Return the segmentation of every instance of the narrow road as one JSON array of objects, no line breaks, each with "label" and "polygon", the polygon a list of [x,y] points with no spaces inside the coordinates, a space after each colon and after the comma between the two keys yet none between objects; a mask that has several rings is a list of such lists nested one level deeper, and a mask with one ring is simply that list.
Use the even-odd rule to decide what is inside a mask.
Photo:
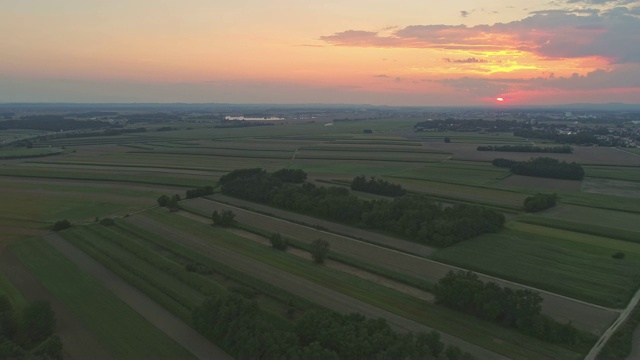
[{"label": "narrow road", "polygon": [[618,318],[603,334],[585,358],[585,360],[594,360],[604,346],[615,332],[626,320],[638,303],[640,299],[640,288],[635,294],[625,309],[620,314]]},{"label": "narrow road", "polygon": [[126,282],[94,259],[77,248],[55,233],[52,233],[42,237],[49,243],[84,271],[101,281],[103,285],[164,333],[198,358],[203,359],[233,359],[233,358],[206,339],[177,317],[159,305],[153,300],[137,289]]}]

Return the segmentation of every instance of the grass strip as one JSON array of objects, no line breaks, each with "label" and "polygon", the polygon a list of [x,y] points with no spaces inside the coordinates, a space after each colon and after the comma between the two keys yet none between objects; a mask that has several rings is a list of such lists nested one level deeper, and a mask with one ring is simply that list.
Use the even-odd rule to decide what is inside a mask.
[{"label": "grass strip", "polygon": [[[372,264],[360,261],[338,253],[333,251],[328,254],[329,259],[366,271],[370,273],[420,289],[429,292],[433,291],[434,284],[426,281],[409,276],[405,274],[378,267]],[[236,223],[236,227],[241,229],[264,237],[268,239],[275,233],[246,224],[240,223]],[[290,246],[309,252],[311,251],[311,245],[288,237],[282,237],[287,240]]]},{"label": "grass strip", "polygon": [[[67,240],[94,258],[133,286],[137,288],[166,309],[186,322],[190,323],[190,308],[185,303],[189,304],[192,302],[171,288],[171,284],[163,283],[160,279],[166,280],[166,276],[161,276],[159,272],[150,270],[147,266],[142,265],[140,261],[129,254],[109,248],[108,244],[94,237],[90,237],[84,232],[75,232],[69,231],[62,234]],[[128,262],[131,262],[130,266],[124,265]],[[197,304],[194,299],[192,306]],[[98,245],[95,244],[101,242],[104,244]],[[204,298],[200,296],[200,301]]]},{"label": "grass strip", "polygon": [[146,320],[139,314],[101,285],[99,281],[85,273],[41,238],[32,238],[12,244],[10,248],[51,293],[67,305],[70,310],[83,321],[109,352],[119,359],[138,359],[145,358],[168,359],[190,359],[194,356],[172,340]]},{"label": "grass strip", "polygon": [[0,273],[0,295],[5,295],[11,304],[14,309],[18,310],[22,308],[27,305],[27,301],[20,292],[13,284],[4,274]]},{"label": "grass strip", "polygon": [[307,300],[269,284],[261,281],[233,268],[220,263],[208,257],[197,251],[181,245],[158,234],[153,233],[129,223],[125,221],[118,221],[117,226],[150,242],[178,256],[207,265],[216,273],[220,274],[248,287],[252,288],[270,297],[287,304],[293,304],[293,306],[302,311],[319,308],[318,306]]},{"label": "grass strip", "polygon": [[[284,252],[274,250],[218,228],[199,223],[189,219],[173,215],[167,212],[149,211],[145,215],[181,230],[259,261],[311,281],[319,285],[339,292],[396,314],[448,333],[514,359],[541,359],[551,357],[563,359],[576,359],[579,354],[566,348],[534,339],[497,325],[482,321],[473,317],[429,303],[399,292],[339,271],[324,267]],[[589,349],[577,349],[586,353]]]},{"label": "grass strip", "polygon": [[610,238],[637,243],[640,243],[640,232],[616,228],[612,228],[592,223],[580,223],[554,218],[531,216],[524,216],[516,219],[516,221],[528,224],[537,225],[564,230]]}]

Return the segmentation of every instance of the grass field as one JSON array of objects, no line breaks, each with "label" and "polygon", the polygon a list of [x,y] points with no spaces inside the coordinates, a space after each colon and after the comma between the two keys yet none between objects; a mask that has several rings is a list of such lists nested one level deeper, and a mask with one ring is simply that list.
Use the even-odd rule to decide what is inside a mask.
[{"label": "grass field", "polygon": [[107,290],[97,281],[80,270],[68,260],[45,242],[36,238],[15,243],[12,247],[20,259],[38,278],[47,289],[67,305],[91,330],[94,334],[109,351],[120,359],[161,358],[192,358],[192,355],[174,342]]},{"label": "grass field", "polygon": [[[32,240],[21,240],[44,233],[56,219],[68,218],[75,224],[92,224],[95,218],[124,216],[154,206],[159,194],[176,194],[194,186],[215,185],[220,176],[234,169],[259,167],[272,171],[287,167],[304,169],[312,180],[325,184],[346,183],[358,175],[375,176],[401,185],[406,189],[438,201],[484,205],[516,216],[502,233],[482,236],[436,252],[435,259],[599,304],[620,307],[640,284],[640,245],[632,242],[640,231],[636,218],[640,210],[640,158],[634,152],[602,147],[576,147],[574,154],[552,154],[558,159],[583,163],[588,176],[584,181],[567,183],[525,177],[513,178],[507,170],[494,167],[489,162],[498,156],[524,161],[538,154],[520,153],[477,152],[477,145],[532,144],[509,133],[413,132],[417,118],[335,121],[328,127],[329,119],[282,122],[272,126],[218,129],[211,123],[146,124],[148,132],[110,136],[55,139],[35,143],[35,152],[66,146],[64,154],[33,159],[3,159],[0,153],[0,229],[4,243],[16,240],[16,249],[21,247],[24,260],[47,258]],[[161,232],[142,229],[120,219],[113,229],[95,225],[70,230],[65,236],[112,267],[132,283],[137,283],[166,307],[183,306],[182,315],[204,294],[194,294],[189,281],[153,264],[183,266],[186,261],[206,262],[218,270],[209,280],[222,287],[239,286],[260,289],[259,301],[281,319],[288,298],[296,295],[246,274],[243,270],[221,264]],[[169,214],[152,210],[150,218],[249,258],[310,280],[322,288],[333,289],[425,324],[436,324],[439,329],[515,358],[578,358],[580,354],[481,324],[438,308],[425,307],[423,302],[351,276],[335,273],[281,253],[277,253],[235,235]],[[559,193],[558,207],[536,214],[520,215],[524,198],[539,191]],[[0,141],[23,135],[28,132],[0,131]],[[610,256],[617,252],[625,252],[624,260],[616,260]],[[12,288],[0,276],[0,290]],[[154,131],[163,126],[176,127],[176,131]],[[381,265],[362,260],[361,268]],[[49,266],[61,259],[42,260]],[[133,349],[122,357],[136,357]],[[90,312],[90,306],[85,304],[82,311]],[[448,136],[453,142],[443,143]]]},{"label": "grass field", "polygon": [[170,224],[171,227],[239,253],[314,282],[319,286],[338,291],[381,308],[412,319],[445,332],[452,333],[463,339],[483,346],[514,359],[523,358],[545,358],[553,354],[559,358],[574,358],[579,355],[566,349],[530,339],[523,341],[526,337],[513,331],[442,308],[438,307],[404,294],[335,270],[316,265],[310,261],[277,251],[225,231],[159,210],[155,210],[144,214],[163,224]]},{"label": "grass field", "polygon": [[20,309],[27,304],[27,301],[19,291],[7,277],[0,272],[0,295],[6,296],[9,301],[14,309]]},{"label": "grass field", "polygon": [[[448,263],[465,267],[575,298],[609,307],[623,307],[628,301],[640,284],[640,245],[612,239],[523,223],[510,222],[507,229],[497,234],[484,235],[470,241],[466,241],[439,251],[432,255],[434,259]],[[613,259],[612,255],[619,251],[624,251],[627,255],[623,260]]]}]

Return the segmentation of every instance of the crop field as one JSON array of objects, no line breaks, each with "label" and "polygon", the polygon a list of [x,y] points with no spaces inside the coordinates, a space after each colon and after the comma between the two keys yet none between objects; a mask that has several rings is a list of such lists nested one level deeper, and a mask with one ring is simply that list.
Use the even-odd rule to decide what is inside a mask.
[{"label": "crop field", "polygon": [[587,193],[600,194],[631,198],[640,198],[640,182],[595,178],[588,178],[583,181],[581,190]]},{"label": "crop field", "polygon": [[75,315],[83,321],[106,348],[116,357],[125,359],[146,358],[192,358],[192,355],[174,342],[121,301],[115,297],[97,281],[81,271],[62,255],[44,241],[37,239],[31,239],[20,242],[12,247],[22,262],[32,271],[48,290],[65,303],[72,310]]},{"label": "crop field", "polygon": [[[640,180],[640,165],[636,165],[632,167],[610,166],[585,166],[585,172],[588,177],[600,178],[609,179],[630,181],[639,182]],[[639,159],[640,159],[640,156],[635,156]]]},{"label": "crop field", "polygon": [[[428,326],[454,333],[465,340],[486,345],[490,337],[494,342],[490,349],[511,358],[543,358],[552,354],[561,358],[571,358],[577,355],[569,350],[547,344],[538,343],[539,348],[521,343],[520,335],[506,329],[457,314],[445,309],[432,309],[429,304],[398,292],[325,267],[320,267],[307,260],[267,248],[252,241],[194,221],[189,219],[165,212],[154,211],[126,219],[131,223],[159,234],[171,234],[176,241],[200,251],[209,256],[217,256],[219,261],[223,261],[257,277],[268,270],[260,262],[313,283],[313,287],[328,288],[323,293],[331,295],[330,289],[390,312],[411,318]],[[282,282],[287,280],[288,276],[283,274],[279,276],[270,276],[267,281],[281,287],[288,288]],[[316,295],[308,295],[303,281],[296,288],[299,296],[309,296],[307,299],[319,301]],[[335,298],[327,304],[340,304]],[[241,261],[245,257],[251,257],[253,261]],[[337,305],[329,305],[330,309]],[[491,334],[488,339],[486,334]]]},{"label": "crop field", "polygon": [[392,178],[401,178],[421,180],[428,180],[444,182],[454,184],[458,183],[468,185],[490,185],[506,177],[510,176],[510,172],[507,169],[499,168],[489,165],[480,163],[474,163],[470,164],[466,163],[448,161],[446,162],[437,162],[426,164],[420,168],[400,174],[394,174]]},{"label": "crop field", "polygon": [[638,220],[638,214],[582,206],[568,205],[564,204],[534,215],[532,215],[538,217],[560,219],[586,225],[595,225],[609,228],[612,230],[617,229],[640,233],[640,223]]},{"label": "crop field", "polygon": [[[624,307],[640,284],[640,258],[637,253],[640,249],[640,245],[627,243],[611,239],[521,223],[510,223],[508,229],[498,234],[489,234],[436,252],[432,257],[443,262],[466,267],[482,272],[524,283],[560,294],[609,307]],[[611,257],[620,249],[634,249],[622,261]]]},{"label": "crop field", "polygon": [[[418,118],[334,121],[327,119],[280,121],[276,125],[239,128],[214,128],[214,123],[166,123],[144,124],[148,131],[114,136],[71,137],[35,142],[33,149],[0,149],[0,254],[10,248],[55,297],[72,308],[80,298],[86,301],[74,313],[116,358],[159,357],[190,358],[191,354],[153,327],[132,308],[116,319],[126,324],[131,316],[135,334],[129,341],[114,339],[114,320],[90,312],[101,306],[116,312],[120,300],[91,278],[43,241],[55,220],[68,219],[75,226],[60,233],[62,240],[96,260],[187,324],[190,311],[210,293],[249,288],[277,325],[286,328],[292,323],[285,313],[293,300],[296,318],[312,307],[327,307],[341,312],[362,311],[366,316],[386,318],[396,328],[417,330],[438,329],[448,342],[478,351],[484,359],[497,354],[516,359],[578,359],[589,349],[571,349],[546,343],[447,309],[396,289],[336,268],[314,264],[307,258],[271,249],[244,234],[203,224],[201,216],[209,217],[213,210],[233,210],[240,228],[267,236],[276,231],[295,242],[295,251],[305,253],[313,240],[321,238],[330,242],[333,260],[425,292],[449,271],[463,269],[479,271],[481,279],[517,289],[533,287],[544,297],[543,313],[596,335],[604,332],[640,285],[640,200],[640,156],[632,151],[601,147],[575,147],[574,154],[548,154],[476,151],[477,145],[555,145],[547,142],[526,140],[507,133],[412,132]],[[179,202],[185,216],[154,208],[161,194],[185,196],[185,189],[207,185],[216,186],[219,177],[235,169],[259,167],[271,172],[284,168],[303,169],[317,186],[347,185],[357,175],[371,176],[401,185],[404,189],[444,204],[461,203],[490,207],[508,215],[507,225],[499,233],[480,236],[442,250],[381,234],[215,194],[207,199],[193,199]],[[580,182],[510,175],[509,170],[492,166],[490,161],[499,157],[523,161],[542,155],[585,165],[586,178]],[[523,200],[536,192],[558,193],[558,206],[535,214],[524,214]],[[21,302],[31,299],[0,274],[0,291]],[[62,155],[3,160],[3,154],[41,154],[65,146]],[[185,265],[196,262],[212,267],[213,272],[205,276],[184,271]],[[95,222],[106,217],[116,218],[116,225],[107,227]],[[13,139],[19,132],[0,132],[0,140]],[[156,347],[158,354],[142,354],[142,347]],[[95,301],[90,292],[106,298]],[[155,131],[169,125],[173,131]],[[611,256],[623,252],[623,259]]]},{"label": "crop field", "polygon": [[[203,214],[208,214],[215,210],[233,210],[239,222],[272,232],[278,232],[284,236],[308,243],[317,238],[321,238],[329,242],[334,251],[361,262],[374,264],[378,267],[401,273],[406,276],[425,280],[434,283],[448,272],[458,269],[441,263],[436,263],[414,255],[427,256],[434,250],[415,243],[411,248],[410,243],[398,244],[397,239],[385,237],[378,234],[324,221],[311,219],[306,216],[258,205],[250,205],[263,213],[267,212],[276,216],[275,218],[258,213],[202,199],[194,199],[184,202],[184,206]],[[598,333],[613,320],[613,312],[602,310],[548,294],[542,293],[546,305],[542,310],[551,316],[558,317],[584,329]],[[503,286],[515,286],[493,278],[486,278],[486,281],[494,281]],[[348,237],[316,229],[317,226],[335,231]],[[232,203],[242,206],[247,205],[244,201],[232,200]],[[501,253],[496,251],[495,257],[499,258]],[[164,223],[170,219],[163,217]],[[359,241],[355,239],[363,239],[367,241]],[[557,312],[556,307],[563,311]],[[308,224],[309,227],[298,224]],[[478,257],[476,252],[473,256]]]}]

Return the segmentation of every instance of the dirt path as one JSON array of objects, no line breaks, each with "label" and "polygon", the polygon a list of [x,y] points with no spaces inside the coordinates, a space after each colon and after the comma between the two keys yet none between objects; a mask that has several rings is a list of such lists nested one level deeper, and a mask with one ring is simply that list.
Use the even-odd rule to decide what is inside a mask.
[{"label": "dirt path", "polygon": [[[183,206],[210,213],[214,210],[232,210],[236,215],[236,220],[260,228],[280,233],[284,236],[308,242],[321,238],[329,242],[332,250],[360,261],[371,263],[379,267],[402,273],[434,283],[451,271],[465,270],[458,267],[448,265],[410,254],[385,248],[358,240],[301,225],[251,211],[205,199],[199,198],[181,202]],[[505,286],[516,289],[531,289],[539,292],[544,300],[542,309],[544,313],[562,322],[572,321],[573,325],[583,330],[599,335],[617,318],[619,311],[602,307],[542,290],[534,288],[479,273],[481,280],[495,282],[501,286]],[[289,219],[303,219],[297,214],[277,209],[266,207],[267,211]],[[330,224],[326,227],[333,229]]]},{"label": "dirt path", "polygon": [[233,359],[227,354],[207,340],[177,317],[169,312],[147,296],[123,280],[101,264],[83,252],[72,245],[57,234],[53,233],[43,237],[46,241],[68,258],[84,271],[101,281],[103,285],[164,333],[198,358],[203,359]]},{"label": "dirt path", "polygon": [[75,316],[65,304],[48,291],[26,267],[10,249],[5,248],[0,255],[0,270],[16,287],[28,301],[44,300],[49,302],[55,314],[56,320],[56,334],[61,338],[67,358],[76,359],[94,359],[101,360],[116,359],[98,341],[92,334],[92,332]]},{"label": "dirt path", "polygon": [[[170,226],[141,215],[134,215],[124,220],[154,233],[160,233],[221,263],[244,272],[260,280],[271,284],[309,300],[321,306],[343,313],[357,312],[369,317],[386,319],[394,329],[408,331],[432,331],[430,327],[424,325],[381,309],[333,290],[328,289],[308,280],[299,277],[212,243]],[[442,341],[455,345],[473,354],[479,359],[507,359],[499,355],[450,335],[442,333]]]},{"label": "dirt path", "polygon": [[[434,295],[431,293],[379,275],[339,262],[327,258],[324,262],[325,266],[360,278],[420,299],[431,302],[434,300]],[[261,244],[267,246],[271,246],[269,239],[261,236],[241,229],[233,228],[228,228],[224,230],[229,232]],[[309,260],[313,260],[309,252],[289,246],[285,251],[291,254]],[[182,211],[176,214],[195,220],[202,223],[209,224],[210,220],[200,216]]]}]

